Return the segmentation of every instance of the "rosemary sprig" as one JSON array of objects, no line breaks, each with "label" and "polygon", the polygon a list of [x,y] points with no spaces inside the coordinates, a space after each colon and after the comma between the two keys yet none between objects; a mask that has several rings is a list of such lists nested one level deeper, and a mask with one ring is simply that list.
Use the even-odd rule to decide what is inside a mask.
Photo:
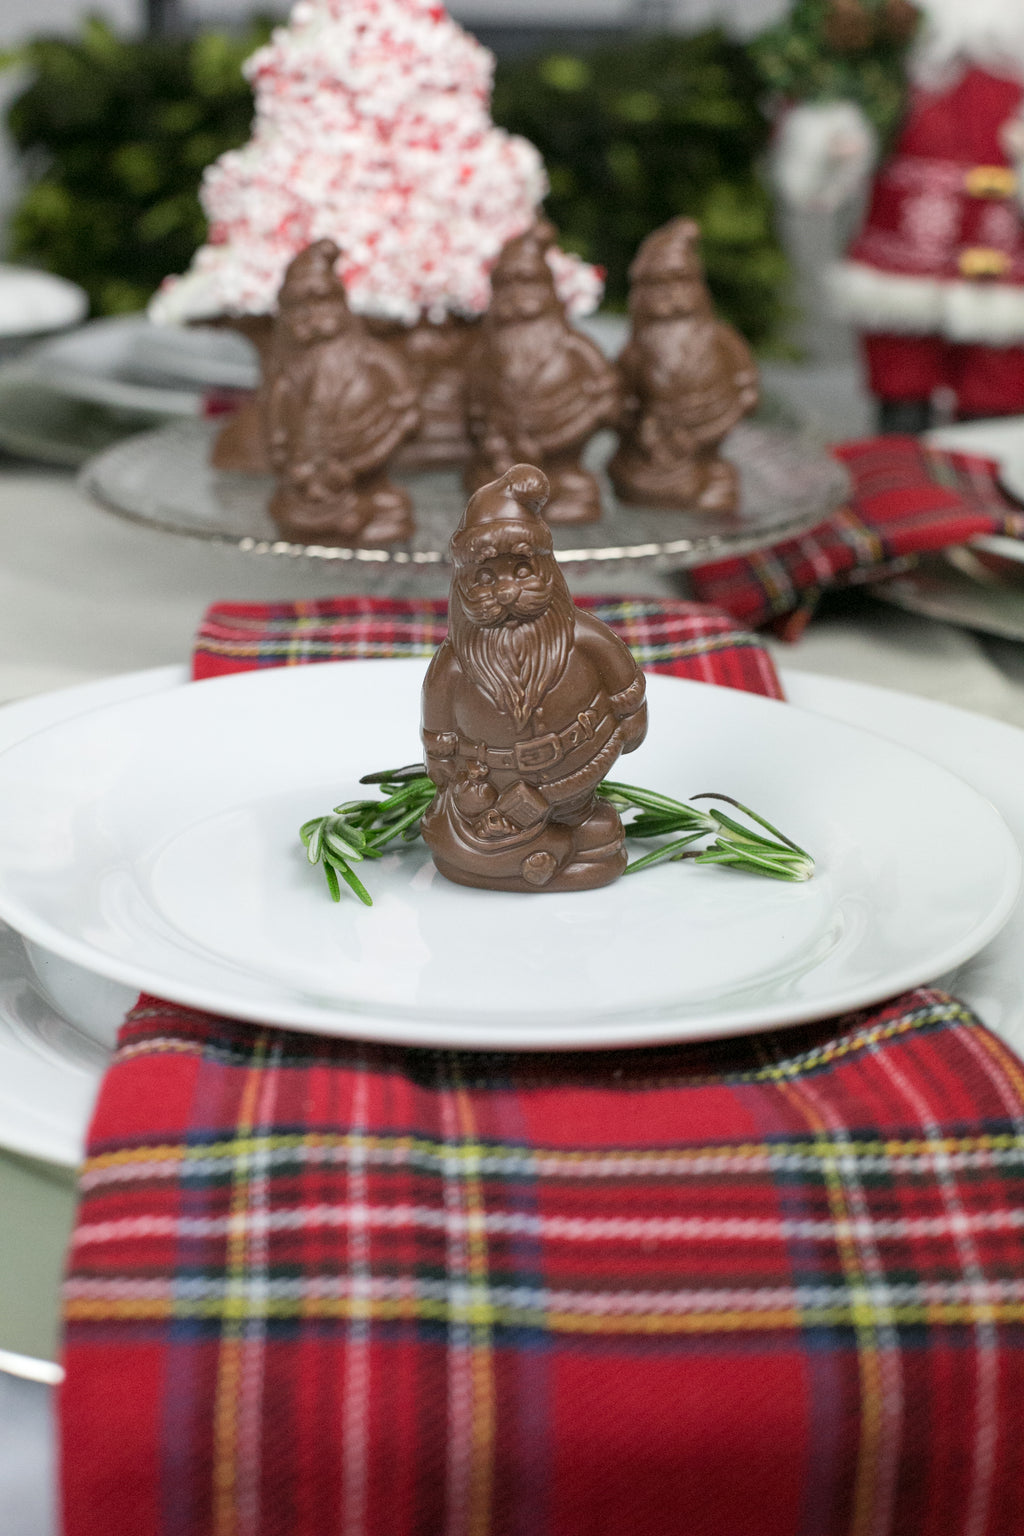
[{"label": "rosemary sprig", "polygon": [[[692,797],[696,800],[713,800],[732,806],[763,831],[744,825],[721,810],[704,810],[653,791],[605,780],[596,791],[619,809],[627,838],[638,840],[669,839],[630,863],[624,873],[631,874],[660,863],[689,860],[699,864],[719,864],[789,882],[807,881],[814,873],[814,859],[765,819],[728,795],[710,792]],[[408,843],[419,837],[420,820],[434,798],[435,787],[420,764],[366,774],[359,783],[377,788],[380,797],[350,800],[335,807],[331,814],[310,819],[299,830],[310,864],[321,863],[332,899],[340,902],[342,882],[368,907],[373,900],[351,865],[382,857],[389,845],[397,840]]]},{"label": "rosemary sprig", "polygon": [[365,905],[372,906],[371,896],[352,868],[352,864],[382,857],[387,845],[399,837],[411,843],[419,834],[419,822],[434,797],[435,787],[420,764],[366,775],[359,782],[377,787],[384,798],[352,800],[334,807],[331,814],[310,819],[299,830],[310,864],[322,864],[332,899],[337,902],[341,897],[340,881],[344,881]]},{"label": "rosemary sprig", "polygon": [[[660,863],[687,859],[699,864],[716,863],[790,882],[810,880],[814,872],[814,860],[808,853],[761,816],[727,794],[708,792],[693,796],[692,800],[713,800],[729,804],[770,834],[769,838],[718,810],[699,811],[691,802],[680,802],[662,794],[607,780],[599,786],[598,793],[614,804],[621,814],[636,811],[634,819],[623,821],[627,838],[646,839],[682,834],[627,865],[626,875]],[[695,849],[691,845],[711,836],[711,846]]]}]

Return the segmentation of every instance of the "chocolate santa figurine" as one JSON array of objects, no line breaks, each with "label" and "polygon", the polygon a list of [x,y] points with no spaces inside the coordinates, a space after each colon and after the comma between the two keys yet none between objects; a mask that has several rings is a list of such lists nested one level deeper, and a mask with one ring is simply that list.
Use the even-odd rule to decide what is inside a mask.
[{"label": "chocolate santa figurine", "polygon": [[334,273],[339,250],[331,240],[320,240],[309,246],[290,262],[278,299],[279,309],[262,398],[268,456],[279,481],[269,509],[276,525],[287,538],[330,545],[382,546],[411,537],[414,528],[410,496],[387,479],[386,464],[398,445],[416,428],[418,417],[411,380],[404,365],[385,344],[370,337],[362,320],[350,313],[342,284]]},{"label": "chocolate santa figurine", "polygon": [[624,832],[616,810],[595,791],[620,754],[640,746],[647,729],[644,678],[626,645],[600,621],[575,607],[553,554],[551,532],[541,515],[550,491],[546,475],[530,465],[517,465],[474,494],[450,546],[454,566],[448,635],[431,662],[423,688],[423,740],[427,770],[438,791],[422,822],[422,834],[441,873],[458,884],[519,892],[582,890],[609,884],[625,870]]},{"label": "chocolate santa figurine", "polygon": [[758,374],[752,354],[738,332],[715,318],[698,254],[699,226],[689,218],[676,218],[646,238],[630,268],[631,336],[619,359],[624,396],[620,444],[607,469],[621,500],[653,507],[729,511],[738,506],[739,490],[736,469],[719,455],[720,444],[733,427],[758,404]]},{"label": "chocolate santa figurine", "polygon": [[469,427],[476,449],[463,477],[467,491],[473,491],[524,459],[538,463],[544,469],[552,489],[546,517],[550,523],[581,523],[598,520],[602,508],[597,480],[580,464],[580,452],[597,428],[614,423],[619,405],[616,372],[598,347],[568,322],[545,255],[553,240],[552,226],[540,220],[531,229],[505,244],[491,274],[492,298],[467,369]]}]

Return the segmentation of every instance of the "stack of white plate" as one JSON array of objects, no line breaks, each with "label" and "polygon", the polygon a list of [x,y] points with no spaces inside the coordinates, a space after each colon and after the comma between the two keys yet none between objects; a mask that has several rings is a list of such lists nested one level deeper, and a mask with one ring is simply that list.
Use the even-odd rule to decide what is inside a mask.
[{"label": "stack of white plate", "polygon": [[[75,467],[122,437],[170,420],[201,415],[205,394],[212,389],[249,389],[257,383],[258,365],[253,348],[238,334],[209,327],[179,329],[154,326],[141,314],[94,321],[22,349],[17,359],[0,367],[0,448],[45,462]],[[0,328],[2,332],[4,286],[0,267]],[[82,319],[83,307],[67,323]]]},{"label": "stack of white plate", "polygon": [[879,689],[796,673],[785,678],[791,704],[658,676],[650,678],[651,734],[620,775],[682,798],[713,789],[751,804],[814,854],[818,871],[809,883],[789,886],[713,867],[668,864],[594,893],[529,897],[472,891],[445,883],[418,844],[368,867],[374,907],[332,902],[296,837],[300,822],[357,793],[362,772],[415,759],[422,662],[410,659],[267,670],[191,685],[177,668],[118,678],[9,706],[0,712],[0,1068],[0,1136],[9,1148],[68,1165],[80,1158],[93,1096],[123,1015],[140,989],[229,1016],[331,1035],[435,1047],[537,1050],[657,1045],[786,1026],[878,1002],[916,984],[943,981],[1008,1038],[1024,1048],[1024,1009],[1018,961],[1024,942],[1018,846],[1024,842],[1024,732],[932,702]]},{"label": "stack of white plate", "polygon": [[0,355],[10,355],[31,340],[75,326],[83,320],[88,310],[88,297],[78,285],[48,273],[28,268],[0,263]]}]

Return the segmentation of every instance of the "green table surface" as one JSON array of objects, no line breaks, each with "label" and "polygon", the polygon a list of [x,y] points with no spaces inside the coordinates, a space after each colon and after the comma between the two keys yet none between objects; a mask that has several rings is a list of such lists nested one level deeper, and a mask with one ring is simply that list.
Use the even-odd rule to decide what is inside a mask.
[{"label": "green table surface", "polygon": [[59,1290],[65,1252],[73,1219],[76,1197],[73,1171],[6,1152],[0,1152],[0,1350],[49,1361],[57,1360],[59,1345]]}]

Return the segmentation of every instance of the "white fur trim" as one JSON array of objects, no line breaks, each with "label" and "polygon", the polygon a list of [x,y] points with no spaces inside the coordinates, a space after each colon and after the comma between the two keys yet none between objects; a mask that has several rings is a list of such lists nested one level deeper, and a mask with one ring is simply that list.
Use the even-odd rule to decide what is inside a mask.
[{"label": "white fur trim", "polygon": [[1000,137],[1004,151],[1017,176],[1017,203],[1024,212],[1024,107],[1022,111],[1005,122],[1000,131]]},{"label": "white fur trim", "polygon": [[791,108],[780,121],[772,147],[771,168],[773,180],[785,202],[800,210],[816,209],[834,211],[854,198],[864,188],[878,154],[877,134],[860,108],[850,100],[826,103],[804,103]]},{"label": "white fur trim", "polygon": [[986,281],[974,282],[922,278],[890,273],[857,262],[845,261],[832,266],[825,281],[835,313],[864,331],[927,335],[940,334],[953,341],[1005,346],[1024,343],[1024,287]]},{"label": "white fur trim", "polygon": [[953,86],[966,68],[976,66],[994,75],[1024,82],[1024,7],[1019,0],[915,0],[925,17],[908,58],[908,72],[912,80],[929,90],[944,90]]}]

